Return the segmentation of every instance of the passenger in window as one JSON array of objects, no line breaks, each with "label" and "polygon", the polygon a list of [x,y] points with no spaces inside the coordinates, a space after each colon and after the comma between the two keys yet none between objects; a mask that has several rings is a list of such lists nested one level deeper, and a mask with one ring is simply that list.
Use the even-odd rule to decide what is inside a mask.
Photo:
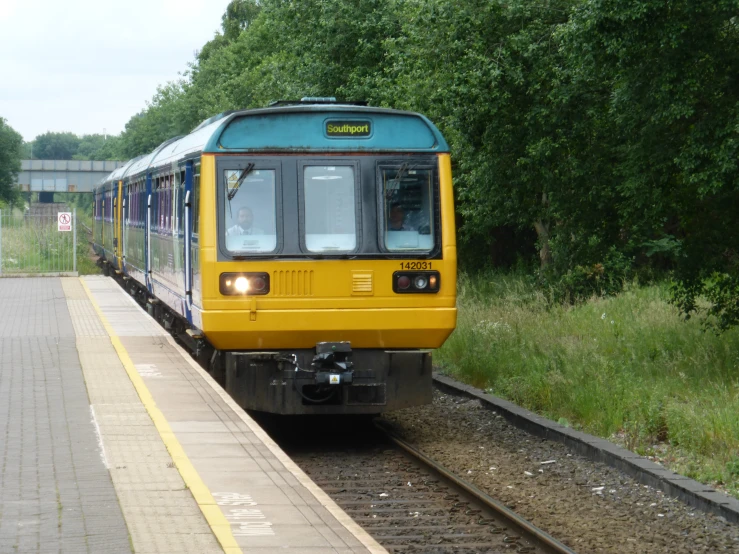
[{"label": "passenger in window", "polygon": [[237,224],[229,228],[227,231],[227,236],[250,235],[265,235],[264,231],[253,226],[253,214],[251,209],[247,207],[241,207],[238,212]]},{"label": "passenger in window", "polygon": [[402,205],[398,203],[391,204],[389,215],[389,222],[388,229],[391,231],[402,231],[411,230],[406,226],[404,225],[405,215]]}]

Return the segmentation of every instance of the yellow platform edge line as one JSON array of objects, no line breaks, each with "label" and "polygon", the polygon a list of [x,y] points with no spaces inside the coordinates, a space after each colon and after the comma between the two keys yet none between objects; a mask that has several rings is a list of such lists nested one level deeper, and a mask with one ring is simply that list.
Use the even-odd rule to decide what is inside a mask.
[{"label": "yellow platform edge line", "polygon": [[227,554],[237,554],[242,552],[232,533],[230,524],[223,513],[217,505],[211,493],[188,458],[163,414],[156,405],[151,394],[137,371],[127,351],[107,320],[83,278],[78,277],[91,303],[106,331],[117,354],[141,400],[150,416],[176,467],[204,516],[217,540]]}]

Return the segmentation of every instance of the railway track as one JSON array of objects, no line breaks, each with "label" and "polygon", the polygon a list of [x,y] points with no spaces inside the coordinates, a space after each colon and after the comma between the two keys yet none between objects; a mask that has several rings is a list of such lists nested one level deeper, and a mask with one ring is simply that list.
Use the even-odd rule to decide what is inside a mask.
[{"label": "railway track", "polygon": [[424,454],[394,435],[390,429],[380,424],[374,426],[365,422],[362,427],[328,437],[303,430],[284,433],[280,426],[267,423],[266,428],[297,464],[348,514],[390,552],[420,552],[432,554],[496,553],[500,552],[573,554],[572,550],[469,483],[444,468]]}]

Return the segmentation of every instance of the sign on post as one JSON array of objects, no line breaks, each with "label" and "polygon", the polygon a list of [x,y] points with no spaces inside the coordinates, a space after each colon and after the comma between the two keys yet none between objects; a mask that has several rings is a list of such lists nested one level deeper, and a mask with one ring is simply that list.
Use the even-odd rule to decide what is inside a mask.
[{"label": "sign on post", "polygon": [[63,232],[68,232],[72,230],[72,226],[71,222],[72,218],[71,216],[71,212],[58,212],[58,231]]}]

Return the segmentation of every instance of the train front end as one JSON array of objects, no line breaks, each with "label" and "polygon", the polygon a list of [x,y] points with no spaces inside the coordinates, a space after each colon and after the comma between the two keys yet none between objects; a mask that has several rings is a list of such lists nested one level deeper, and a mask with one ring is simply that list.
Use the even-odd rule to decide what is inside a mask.
[{"label": "train front end", "polygon": [[456,250],[451,169],[448,146],[436,128],[424,117],[411,113],[343,105],[298,105],[245,112],[231,117],[203,150],[200,165],[199,258],[193,266],[201,297],[194,302],[193,321],[216,350],[211,359],[211,369],[243,408],[287,414],[373,414],[431,402],[431,351],[441,346],[456,325]]}]

